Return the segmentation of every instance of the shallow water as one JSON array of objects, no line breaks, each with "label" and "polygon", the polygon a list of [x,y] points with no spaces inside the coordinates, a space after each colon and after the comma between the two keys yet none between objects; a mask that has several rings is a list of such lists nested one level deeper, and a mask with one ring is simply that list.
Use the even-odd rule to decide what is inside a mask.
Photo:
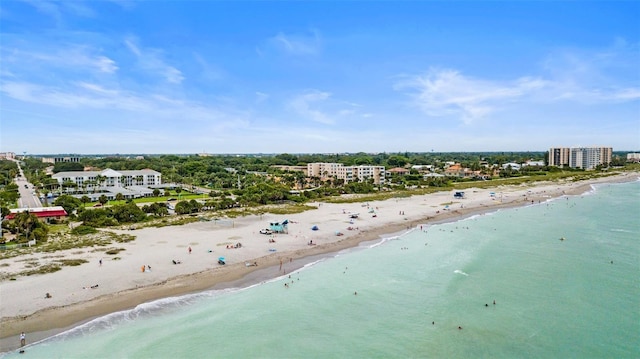
[{"label": "shallow water", "polygon": [[287,276],[247,288],[206,292],[144,304],[133,310],[112,314],[28,347],[22,358],[164,358],[187,357],[334,358],[338,357],[377,358],[474,357],[503,358],[524,357],[631,358],[640,356],[640,182],[602,186],[586,195],[564,198],[523,208],[504,210],[455,222],[428,227],[425,232],[416,230],[365,248],[354,249],[320,261]]}]

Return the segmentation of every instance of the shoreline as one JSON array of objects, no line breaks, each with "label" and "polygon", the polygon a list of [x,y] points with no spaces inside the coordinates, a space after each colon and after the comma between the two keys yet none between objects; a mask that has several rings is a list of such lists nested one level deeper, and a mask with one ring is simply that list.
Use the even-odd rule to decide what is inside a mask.
[{"label": "shoreline", "polygon": [[[331,257],[341,251],[355,248],[366,242],[379,240],[397,233],[404,233],[408,230],[423,225],[432,225],[456,221],[476,215],[543,202],[566,195],[581,195],[591,190],[593,184],[620,183],[638,180],[638,173],[629,173],[579,182],[533,184],[527,187],[503,189],[511,195],[508,200],[498,203],[489,201],[485,198],[472,202],[462,202],[467,207],[444,211],[437,210],[442,206],[441,197],[451,201],[448,191],[438,197],[433,194],[377,202],[396,209],[410,203],[416,208],[420,205],[427,206],[421,201],[431,201],[428,209],[416,215],[397,217],[381,224],[366,227],[356,233],[347,235],[337,240],[331,234],[325,233],[322,238],[329,236],[335,239],[313,246],[288,246],[286,250],[239,261],[225,265],[177,275],[145,285],[110,292],[84,300],[66,303],[60,306],[50,306],[25,315],[5,316],[1,317],[0,353],[18,348],[17,335],[23,331],[28,333],[28,342],[33,343],[108,314],[131,309],[140,304],[164,298],[191,294],[209,290],[216,290],[228,288],[243,288],[292,272],[317,259]],[[244,261],[259,261],[259,266],[246,266]],[[310,213],[297,216],[320,221]],[[497,188],[477,190],[484,195]],[[253,217],[248,223],[253,226],[259,221]],[[335,205],[333,210],[348,205]],[[286,273],[279,271],[283,265]],[[331,223],[328,219],[323,225]],[[235,229],[226,229],[232,233]],[[54,276],[50,274],[39,277]],[[531,192],[538,189],[537,193]]]}]

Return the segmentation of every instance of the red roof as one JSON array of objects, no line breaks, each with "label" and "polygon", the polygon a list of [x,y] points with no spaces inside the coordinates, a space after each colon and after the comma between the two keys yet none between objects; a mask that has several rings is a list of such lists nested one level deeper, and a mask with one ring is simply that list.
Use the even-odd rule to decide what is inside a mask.
[{"label": "red roof", "polygon": [[[31,210],[30,208],[29,213],[36,215],[39,218],[58,217],[67,216],[67,212],[64,209],[60,210],[57,209],[53,210]],[[17,213],[9,213],[5,218],[5,219],[10,220],[14,219]]]}]

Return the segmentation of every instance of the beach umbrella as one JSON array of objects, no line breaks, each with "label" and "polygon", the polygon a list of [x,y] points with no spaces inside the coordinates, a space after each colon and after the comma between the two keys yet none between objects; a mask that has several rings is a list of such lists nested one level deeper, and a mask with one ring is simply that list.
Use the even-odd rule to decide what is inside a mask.
[{"label": "beach umbrella", "polygon": [[313,229],[314,231],[319,229],[317,225],[315,225],[311,227],[312,231]]}]

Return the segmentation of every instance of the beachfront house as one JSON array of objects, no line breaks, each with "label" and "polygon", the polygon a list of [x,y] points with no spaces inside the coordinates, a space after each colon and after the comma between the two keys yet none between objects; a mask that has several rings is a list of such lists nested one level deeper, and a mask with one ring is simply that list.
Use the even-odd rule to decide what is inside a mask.
[{"label": "beachfront house", "polygon": [[24,208],[11,209],[9,214],[5,218],[5,220],[11,220],[15,219],[16,215],[23,212],[28,212],[36,216],[40,220],[45,222],[49,222],[53,219],[58,220],[58,221],[66,218],[68,214],[63,207],[59,206],[53,206],[51,207],[46,207]]}]

